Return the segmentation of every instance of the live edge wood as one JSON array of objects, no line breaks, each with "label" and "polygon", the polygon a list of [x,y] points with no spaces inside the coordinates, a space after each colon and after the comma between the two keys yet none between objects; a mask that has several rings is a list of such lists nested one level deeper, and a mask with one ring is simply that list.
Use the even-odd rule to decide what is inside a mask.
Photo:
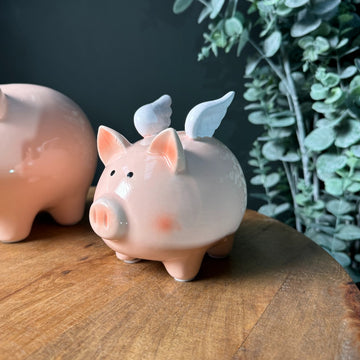
[{"label": "live edge wood", "polygon": [[230,257],[220,260],[205,258],[198,276],[194,282],[180,283],[173,280],[160,263],[147,261],[131,265],[120,262],[112,251],[92,232],[86,216],[80,224],[72,227],[59,227],[47,216],[38,216],[29,240],[14,244],[0,244],[0,359],[233,359],[360,359],[360,295],[356,287],[340,266],[321,249],[304,236],[285,225],[252,211],[248,211],[236,236],[234,248]]}]

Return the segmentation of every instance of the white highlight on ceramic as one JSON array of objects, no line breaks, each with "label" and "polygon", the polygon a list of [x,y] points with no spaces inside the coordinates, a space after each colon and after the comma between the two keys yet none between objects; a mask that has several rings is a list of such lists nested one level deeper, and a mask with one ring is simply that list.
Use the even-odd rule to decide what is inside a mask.
[{"label": "white highlight on ceramic", "polygon": [[155,101],[149,104],[144,105],[137,110],[134,115],[134,123],[136,128],[140,135],[144,137],[155,135],[159,133],[163,130],[169,127],[171,122],[171,116],[172,112],[171,105],[172,101],[170,95],[164,95]]},{"label": "white highlight on ceramic", "polygon": [[235,94],[234,91],[230,91],[222,97],[216,100],[204,102],[197,105],[188,113],[185,123],[185,131],[187,136],[194,139],[204,137],[212,137],[216,129],[220,126],[221,122],[225,115],[227,110],[233,99]]}]

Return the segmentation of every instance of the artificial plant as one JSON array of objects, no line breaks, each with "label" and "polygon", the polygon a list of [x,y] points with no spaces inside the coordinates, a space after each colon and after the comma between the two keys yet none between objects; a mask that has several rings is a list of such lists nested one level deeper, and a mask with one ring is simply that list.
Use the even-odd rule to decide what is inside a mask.
[{"label": "artificial plant", "polygon": [[[247,14],[242,13],[237,0],[197,0],[203,5],[198,21],[208,21],[208,32],[204,33],[204,44],[198,56],[200,61],[213,54],[217,57],[219,50],[239,56],[247,45],[253,49],[244,70],[247,90],[243,95],[248,102],[249,120],[252,124],[262,126],[264,133],[256,139],[250,154],[250,165],[254,167],[255,176],[250,180],[252,184],[262,186],[263,192],[255,195],[266,202],[258,211],[273,217],[287,214],[297,228],[323,247],[345,267],[359,270],[360,260],[360,51],[360,19],[357,13],[359,0],[248,0]],[[172,11],[180,13],[186,10],[195,0],[175,0]]]}]

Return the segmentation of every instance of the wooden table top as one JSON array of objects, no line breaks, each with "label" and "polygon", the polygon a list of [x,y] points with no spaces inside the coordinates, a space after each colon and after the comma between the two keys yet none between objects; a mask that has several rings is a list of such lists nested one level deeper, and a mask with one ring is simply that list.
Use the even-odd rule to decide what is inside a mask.
[{"label": "wooden table top", "polygon": [[221,260],[205,258],[196,281],[185,283],[176,282],[167,273],[161,263],[148,261],[131,264],[122,263],[108,247],[92,231],[86,218],[78,225],[71,227],[61,227],[46,216],[37,217],[29,241],[13,244],[0,244],[0,359],[232,359],[360,359],[360,293],[343,269],[324,251],[301,234],[283,224],[248,210],[236,237],[231,257]]}]

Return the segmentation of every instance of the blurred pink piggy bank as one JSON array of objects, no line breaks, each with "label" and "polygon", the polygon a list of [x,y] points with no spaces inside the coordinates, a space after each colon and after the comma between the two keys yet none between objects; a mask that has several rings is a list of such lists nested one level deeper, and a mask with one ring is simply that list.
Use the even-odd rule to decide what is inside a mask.
[{"label": "blurred pink piggy bank", "polygon": [[121,135],[112,129],[101,126],[98,133],[98,151],[105,168],[97,186],[93,203],[90,209],[90,222],[93,229],[116,254],[118,258],[126,262],[135,262],[141,259],[161,261],[170,275],[180,281],[190,281],[198,274],[205,252],[214,257],[224,257],[230,252],[235,232],[238,228],[245,212],[247,198],[245,181],[240,165],[231,151],[212,136],[225,114],[235,94],[231,92],[220,99],[199,104],[190,111],[185,121],[185,131],[178,132],[170,128],[171,98],[166,94],[153,103],[142,106],[134,115],[136,129],[144,138],[132,145]]},{"label": "blurred pink piggy bank", "polygon": [[0,86],[0,241],[7,242],[21,241],[29,235],[35,215],[41,211],[48,211],[59,224],[69,225],[78,222],[83,216],[86,195],[94,174],[97,160],[95,135],[85,115],[73,101],[56,91],[45,87],[27,84],[9,84]]}]

